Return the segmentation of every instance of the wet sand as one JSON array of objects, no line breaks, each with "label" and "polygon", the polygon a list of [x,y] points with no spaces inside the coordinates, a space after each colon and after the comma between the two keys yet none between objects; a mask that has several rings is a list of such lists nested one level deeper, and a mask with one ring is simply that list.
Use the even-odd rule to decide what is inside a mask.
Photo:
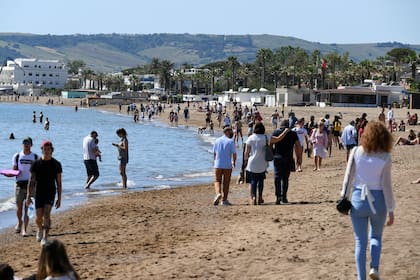
[{"label": "wet sand", "polygon": [[[293,173],[290,178],[289,205],[275,205],[273,175],[271,171],[266,181],[264,194],[265,204],[261,206],[250,205],[248,185],[235,185],[236,177],[232,180],[230,198],[234,206],[212,206],[214,191],[212,184],[190,186],[164,190],[143,192],[128,192],[119,196],[99,198],[87,204],[65,212],[53,215],[51,237],[65,242],[71,260],[82,279],[355,279],[354,244],[350,217],[340,215],[335,209],[335,202],[338,198],[345,167],[345,152],[334,149],[331,158],[324,159],[322,172],[312,172],[313,160],[303,156],[303,173]],[[419,177],[420,162],[418,158],[420,146],[396,146],[393,151],[392,181],[396,199],[395,225],[385,228],[380,271],[383,279],[420,279],[420,243],[418,239],[420,232],[420,184],[409,184]],[[24,238],[14,233],[11,228],[0,234],[0,262],[9,263],[16,271],[16,276],[23,277],[36,272],[40,246],[35,240],[35,226],[31,221],[31,236]],[[332,116],[340,111],[344,115],[343,126],[351,119],[366,111],[369,119],[375,119],[380,109],[354,108],[333,108],[298,107],[292,108],[298,117],[304,116],[307,120],[312,113],[318,118],[329,112]],[[204,125],[205,114],[191,109],[190,125],[199,127]],[[261,108],[266,126],[270,126],[269,117],[273,108]],[[396,109],[397,119],[404,119],[407,109]],[[100,108],[114,111],[119,110],[117,105],[107,105]],[[167,122],[168,109],[160,120]],[[414,131],[420,131],[420,126],[414,126]],[[408,132],[395,134],[406,136]],[[181,117],[179,124],[184,125]],[[419,114],[419,110],[410,110]]]}]

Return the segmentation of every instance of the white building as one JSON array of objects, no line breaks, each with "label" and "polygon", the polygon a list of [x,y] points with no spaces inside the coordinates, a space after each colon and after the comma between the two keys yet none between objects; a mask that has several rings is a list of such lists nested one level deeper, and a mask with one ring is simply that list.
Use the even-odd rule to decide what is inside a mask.
[{"label": "white building", "polygon": [[19,93],[27,93],[29,88],[64,88],[68,76],[67,71],[65,68],[65,64],[56,60],[46,60],[31,58],[17,58],[16,60],[7,60],[7,66],[2,67],[0,75],[0,85],[12,85],[14,90]]}]

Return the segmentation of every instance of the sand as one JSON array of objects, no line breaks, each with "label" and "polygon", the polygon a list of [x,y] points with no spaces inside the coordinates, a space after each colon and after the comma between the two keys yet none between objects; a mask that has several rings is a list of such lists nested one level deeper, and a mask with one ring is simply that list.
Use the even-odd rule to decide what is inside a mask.
[{"label": "sand", "polygon": [[[142,192],[128,192],[119,196],[91,199],[88,204],[52,216],[53,227],[50,238],[57,238],[65,243],[72,263],[82,279],[355,279],[354,244],[350,217],[341,215],[335,209],[335,202],[338,198],[345,167],[345,152],[334,149],[331,158],[324,159],[322,172],[312,172],[313,160],[303,156],[303,173],[293,173],[290,178],[289,205],[275,205],[272,171],[265,182],[264,206],[249,205],[248,185],[236,185],[233,179],[229,199],[234,206],[212,206],[214,191],[212,184],[182,187],[166,190]],[[395,225],[385,228],[380,271],[383,279],[420,279],[420,243],[418,239],[420,232],[420,184],[409,183],[419,177],[420,164],[418,157],[420,146],[397,146],[392,153],[392,177],[397,206],[395,213]],[[31,221],[31,237],[24,238],[14,233],[12,228],[5,230],[0,236],[0,262],[10,263],[20,278],[36,272],[40,246],[35,240],[35,227]],[[328,112],[333,115],[338,112],[343,112],[344,123],[366,111],[369,119],[375,119],[380,109],[354,108],[333,108],[293,107],[298,117],[304,116],[307,120],[312,113],[318,118]],[[191,126],[204,126],[204,114],[192,110]],[[261,108],[266,126],[270,126],[269,117],[273,108]],[[404,119],[407,109],[396,109],[397,119]],[[102,108],[115,111],[118,106],[110,105]],[[420,131],[420,127],[413,126],[416,132]],[[167,122],[167,114],[161,120]],[[407,132],[395,134],[406,136]]]}]

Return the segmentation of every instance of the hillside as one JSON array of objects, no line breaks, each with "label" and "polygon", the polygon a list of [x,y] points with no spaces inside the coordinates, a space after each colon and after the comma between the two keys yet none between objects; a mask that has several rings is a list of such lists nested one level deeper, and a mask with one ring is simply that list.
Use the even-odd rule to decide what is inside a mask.
[{"label": "hillside", "polygon": [[292,37],[268,35],[231,35],[181,34],[150,34],[146,35],[114,34],[103,34],[85,35],[81,34],[69,35],[43,35],[12,33],[0,33],[0,61],[3,62],[7,59],[21,57],[34,57],[44,59],[58,59],[63,61],[74,60],[82,60],[93,70],[103,72],[110,72],[145,64],[150,62],[153,57],[169,60],[177,65],[185,63],[199,65],[225,59],[230,56],[236,56],[240,62],[254,62],[257,51],[262,48],[276,49],[283,46],[301,47],[309,52],[318,49],[323,54],[336,51],[340,53],[349,52],[351,59],[357,62],[366,59],[374,60],[377,56],[384,56],[389,50],[399,47],[409,47],[420,53],[420,45],[404,45],[398,42],[365,44],[323,44],[316,42],[311,42]]}]

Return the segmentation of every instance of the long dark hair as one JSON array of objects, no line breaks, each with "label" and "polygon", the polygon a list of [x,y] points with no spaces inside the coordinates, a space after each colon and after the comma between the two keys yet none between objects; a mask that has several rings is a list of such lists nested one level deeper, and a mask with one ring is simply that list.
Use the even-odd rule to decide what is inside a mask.
[{"label": "long dark hair", "polygon": [[73,267],[70,263],[67,255],[65,247],[63,243],[57,240],[48,240],[42,247],[41,254],[39,260],[38,269],[37,280],[42,280],[51,274],[55,274],[64,275],[68,274],[73,273],[76,280],[80,280],[79,275],[75,271]]}]

